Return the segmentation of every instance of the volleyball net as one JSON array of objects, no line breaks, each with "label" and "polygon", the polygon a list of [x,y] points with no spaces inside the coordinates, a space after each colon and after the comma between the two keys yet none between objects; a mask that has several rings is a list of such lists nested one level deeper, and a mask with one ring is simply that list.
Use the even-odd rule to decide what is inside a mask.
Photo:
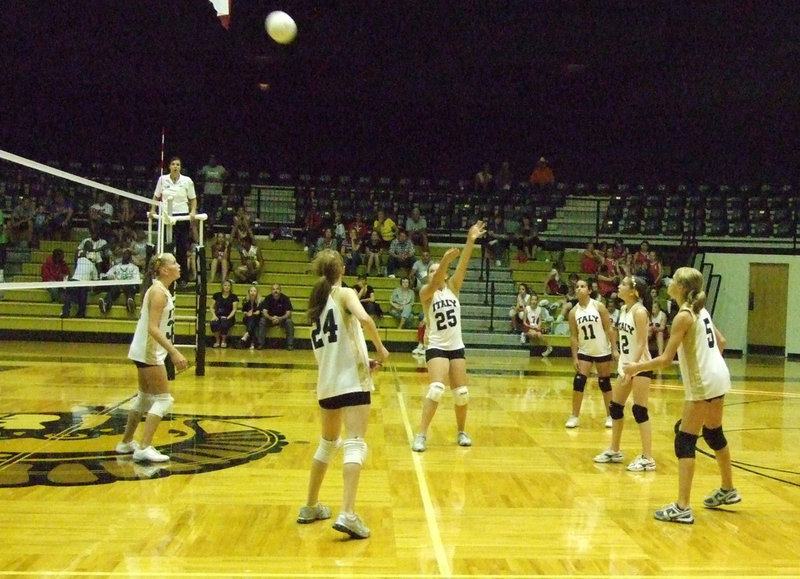
[{"label": "volleyball net", "polygon": [[[171,196],[155,202],[152,195],[158,175],[129,172],[119,165],[83,167],[77,164],[69,165],[74,173],[0,150],[0,205],[4,218],[6,243],[0,256],[0,296],[2,300],[0,331],[9,330],[24,337],[25,330],[62,332],[67,339],[76,332],[83,339],[100,342],[129,341],[135,328],[144,287],[146,266],[152,256],[167,252],[175,253],[174,225],[191,219],[189,215],[173,215]],[[194,292],[172,290],[175,297],[175,345],[194,352],[195,374],[205,374],[206,268],[204,226],[207,216],[198,212],[190,222],[191,245],[185,249],[187,263],[179,263],[195,284]],[[76,174],[80,168],[92,174],[92,179]],[[154,217],[149,210],[154,206],[157,210]]]}]

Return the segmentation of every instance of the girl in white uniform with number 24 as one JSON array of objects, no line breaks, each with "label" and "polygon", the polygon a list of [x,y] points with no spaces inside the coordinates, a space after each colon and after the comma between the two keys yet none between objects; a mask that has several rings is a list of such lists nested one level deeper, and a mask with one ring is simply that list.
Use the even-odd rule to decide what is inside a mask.
[{"label": "girl in white uniform with number 24", "polygon": [[[353,511],[361,470],[368,449],[364,438],[370,411],[371,393],[374,389],[371,371],[388,359],[389,353],[383,345],[374,322],[364,309],[355,290],[341,287],[344,266],[342,257],[338,252],[323,249],[314,260],[312,270],[320,277],[312,289],[307,314],[312,325],[311,342],[318,365],[317,397],[321,418],[321,438],[312,462],[306,503],[300,510],[297,521],[303,524],[330,518],[332,509],[319,503],[319,493],[329,463],[340,446],[344,447],[343,466],[343,496],[342,509],[332,528],[358,539],[366,539],[370,534],[370,530]],[[369,359],[362,326],[369,336],[377,352],[377,362]],[[345,437],[343,441],[340,436],[344,425]]]},{"label": "girl in white uniform with number 24", "polygon": [[[458,297],[476,241],[486,233],[484,222],[478,221],[470,228],[463,251],[453,247],[447,250],[439,263],[430,264],[428,271],[428,283],[420,289],[420,299],[425,313],[427,332],[426,358],[430,383],[424,399],[420,424],[412,444],[412,451],[423,452],[426,447],[427,431],[445,391],[445,380],[449,380],[450,388],[453,393],[457,426],[457,443],[461,446],[471,446],[472,442],[465,429],[469,396],[467,385],[465,350],[461,332],[460,305]],[[452,278],[447,279],[449,265],[461,254]]]},{"label": "girl in white uniform with number 24", "polygon": [[694,268],[682,267],[675,271],[667,292],[680,306],[671,326],[669,340],[662,354],[650,361],[628,364],[624,369],[626,376],[634,376],[643,371],[651,370],[670,365],[677,351],[685,395],[682,417],[676,426],[675,453],[678,459],[678,500],[654,512],[655,518],[662,521],[692,524],[694,519],[690,505],[691,486],[694,474],[696,441],[701,433],[709,447],[714,450],[721,477],[721,486],[703,500],[704,506],[711,508],[738,503],[742,499],[733,484],[730,452],[722,427],[724,396],[731,388],[729,371],[722,355],[726,341],[724,337],[714,325],[705,306],[706,297],[702,273]]}]

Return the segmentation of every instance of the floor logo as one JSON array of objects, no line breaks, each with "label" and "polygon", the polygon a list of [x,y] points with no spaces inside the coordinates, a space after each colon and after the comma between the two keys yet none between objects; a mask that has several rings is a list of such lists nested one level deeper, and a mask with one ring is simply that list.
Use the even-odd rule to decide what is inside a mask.
[{"label": "floor logo", "polygon": [[234,417],[170,414],[163,419],[158,429],[155,445],[159,451],[169,455],[172,460],[162,464],[136,463],[127,455],[117,455],[114,449],[124,430],[127,417],[126,410],[84,407],[73,412],[45,413],[14,413],[0,416],[0,487],[15,487],[40,485],[71,486],[105,484],[117,481],[200,473],[232,467],[261,458],[268,454],[280,452],[287,443],[283,434],[252,425],[268,417]]}]

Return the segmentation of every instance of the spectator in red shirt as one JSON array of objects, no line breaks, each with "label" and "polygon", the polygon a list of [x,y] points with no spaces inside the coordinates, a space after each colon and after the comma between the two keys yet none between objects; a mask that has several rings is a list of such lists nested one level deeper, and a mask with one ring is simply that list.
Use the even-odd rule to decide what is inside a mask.
[{"label": "spectator in red shirt", "polygon": [[[68,278],[70,274],[70,270],[64,259],[64,253],[62,249],[56,247],[51,255],[46,258],[41,267],[41,276],[43,282],[58,281],[63,281]],[[48,288],[51,297],[51,301],[56,302],[63,301],[64,288]]]},{"label": "spectator in red shirt", "polygon": [[541,157],[532,172],[529,178],[531,185],[535,188],[549,188],[555,183],[553,172],[548,163],[545,157]]}]

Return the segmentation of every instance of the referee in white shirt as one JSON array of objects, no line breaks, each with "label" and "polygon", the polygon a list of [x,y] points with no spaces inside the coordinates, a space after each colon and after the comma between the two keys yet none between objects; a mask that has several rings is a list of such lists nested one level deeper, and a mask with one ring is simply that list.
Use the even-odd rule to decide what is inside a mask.
[{"label": "referee in white shirt", "polygon": [[[157,183],[153,197],[156,202],[161,201],[162,196],[171,194],[173,198],[172,212],[173,216],[188,214],[193,221],[197,208],[197,201],[194,184],[191,178],[181,174],[182,163],[180,157],[171,157],[169,164],[169,174],[160,176]],[[179,221],[173,225],[173,237],[176,259],[181,268],[181,277],[179,283],[181,287],[186,286],[186,277],[189,270],[187,262],[187,255],[190,239],[191,225],[190,221]],[[154,218],[157,214],[155,202],[151,208],[151,214]]]}]

